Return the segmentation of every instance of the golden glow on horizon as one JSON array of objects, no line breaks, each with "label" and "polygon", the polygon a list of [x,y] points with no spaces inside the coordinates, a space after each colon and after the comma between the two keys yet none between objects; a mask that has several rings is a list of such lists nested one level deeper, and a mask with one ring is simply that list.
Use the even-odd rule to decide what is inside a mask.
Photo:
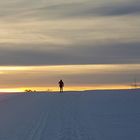
[{"label": "golden glow on horizon", "polygon": [[6,89],[1,88],[0,91],[1,92],[5,92],[9,93],[10,91],[10,93],[19,92],[23,92],[23,90],[16,88],[4,88]]},{"label": "golden glow on horizon", "polygon": [[[78,91],[93,90],[111,90],[126,89],[133,89],[133,87],[131,87],[128,85],[129,86],[123,85],[105,85],[101,86],[90,86],[92,87],[88,86],[84,87],[83,86],[79,87],[81,86],[77,87],[79,86],[75,87],[77,86],[73,87],[66,87],[65,86],[64,91]],[[55,92],[59,91],[59,87],[47,87],[49,88],[43,87],[23,87],[21,88],[14,88],[0,89],[0,92],[6,92],[4,93],[8,92],[6,93],[12,92],[10,93],[19,92],[25,92],[25,90],[29,90],[30,88],[30,90],[40,92],[38,91],[51,92]]]},{"label": "golden glow on horizon", "polygon": [[[59,91],[59,89],[57,83],[60,78],[64,78],[64,82],[66,82],[66,85],[65,90],[68,91],[76,90],[77,91],[89,90],[108,89],[128,89],[132,88],[131,84],[134,77],[132,77],[134,73],[135,73],[139,74],[140,66],[140,64],[132,64],[114,65],[108,64],[104,65],[70,65],[40,66],[0,66],[0,92],[22,92],[26,90],[24,89],[28,89],[40,91]],[[126,74],[131,75],[130,79],[131,81],[121,82],[121,84],[113,81],[120,74],[120,78],[122,78],[122,74]],[[105,79],[101,77],[107,76],[106,75],[111,79],[110,83],[107,83]],[[85,83],[81,83],[79,82],[84,81],[87,76],[90,76],[86,79]],[[93,82],[87,82],[94,78],[96,80]],[[112,77],[115,75],[116,77]]]}]

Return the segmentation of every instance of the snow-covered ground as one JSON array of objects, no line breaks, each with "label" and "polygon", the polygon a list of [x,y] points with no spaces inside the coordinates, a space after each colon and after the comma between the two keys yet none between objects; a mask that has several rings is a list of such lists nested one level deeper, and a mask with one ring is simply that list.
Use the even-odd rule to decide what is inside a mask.
[{"label": "snow-covered ground", "polygon": [[42,93],[31,93],[27,94],[23,93],[9,94],[0,94],[0,140],[140,140],[140,90],[135,90],[125,91],[96,91],[74,92],[67,92],[62,94],[56,93],[48,93],[50,94]]}]

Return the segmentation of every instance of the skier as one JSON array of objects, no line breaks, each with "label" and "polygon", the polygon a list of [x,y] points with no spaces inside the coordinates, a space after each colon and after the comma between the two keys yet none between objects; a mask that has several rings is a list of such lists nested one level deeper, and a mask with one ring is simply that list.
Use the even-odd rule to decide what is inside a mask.
[{"label": "skier", "polygon": [[61,79],[59,82],[60,92],[63,92],[64,83]]}]

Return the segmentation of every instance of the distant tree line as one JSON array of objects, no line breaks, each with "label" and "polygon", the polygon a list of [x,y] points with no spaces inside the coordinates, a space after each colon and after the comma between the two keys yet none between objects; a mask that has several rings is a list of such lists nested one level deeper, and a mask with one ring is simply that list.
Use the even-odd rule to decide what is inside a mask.
[{"label": "distant tree line", "polygon": [[36,90],[26,89],[25,92],[31,93],[32,92],[36,92]]}]

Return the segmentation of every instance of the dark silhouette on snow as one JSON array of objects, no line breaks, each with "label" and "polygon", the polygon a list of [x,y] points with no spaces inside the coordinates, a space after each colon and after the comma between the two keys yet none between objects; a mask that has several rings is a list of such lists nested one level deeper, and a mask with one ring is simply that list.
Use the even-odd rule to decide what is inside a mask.
[{"label": "dark silhouette on snow", "polygon": [[64,83],[61,79],[59,82],[60,92],[63,92]]}]

